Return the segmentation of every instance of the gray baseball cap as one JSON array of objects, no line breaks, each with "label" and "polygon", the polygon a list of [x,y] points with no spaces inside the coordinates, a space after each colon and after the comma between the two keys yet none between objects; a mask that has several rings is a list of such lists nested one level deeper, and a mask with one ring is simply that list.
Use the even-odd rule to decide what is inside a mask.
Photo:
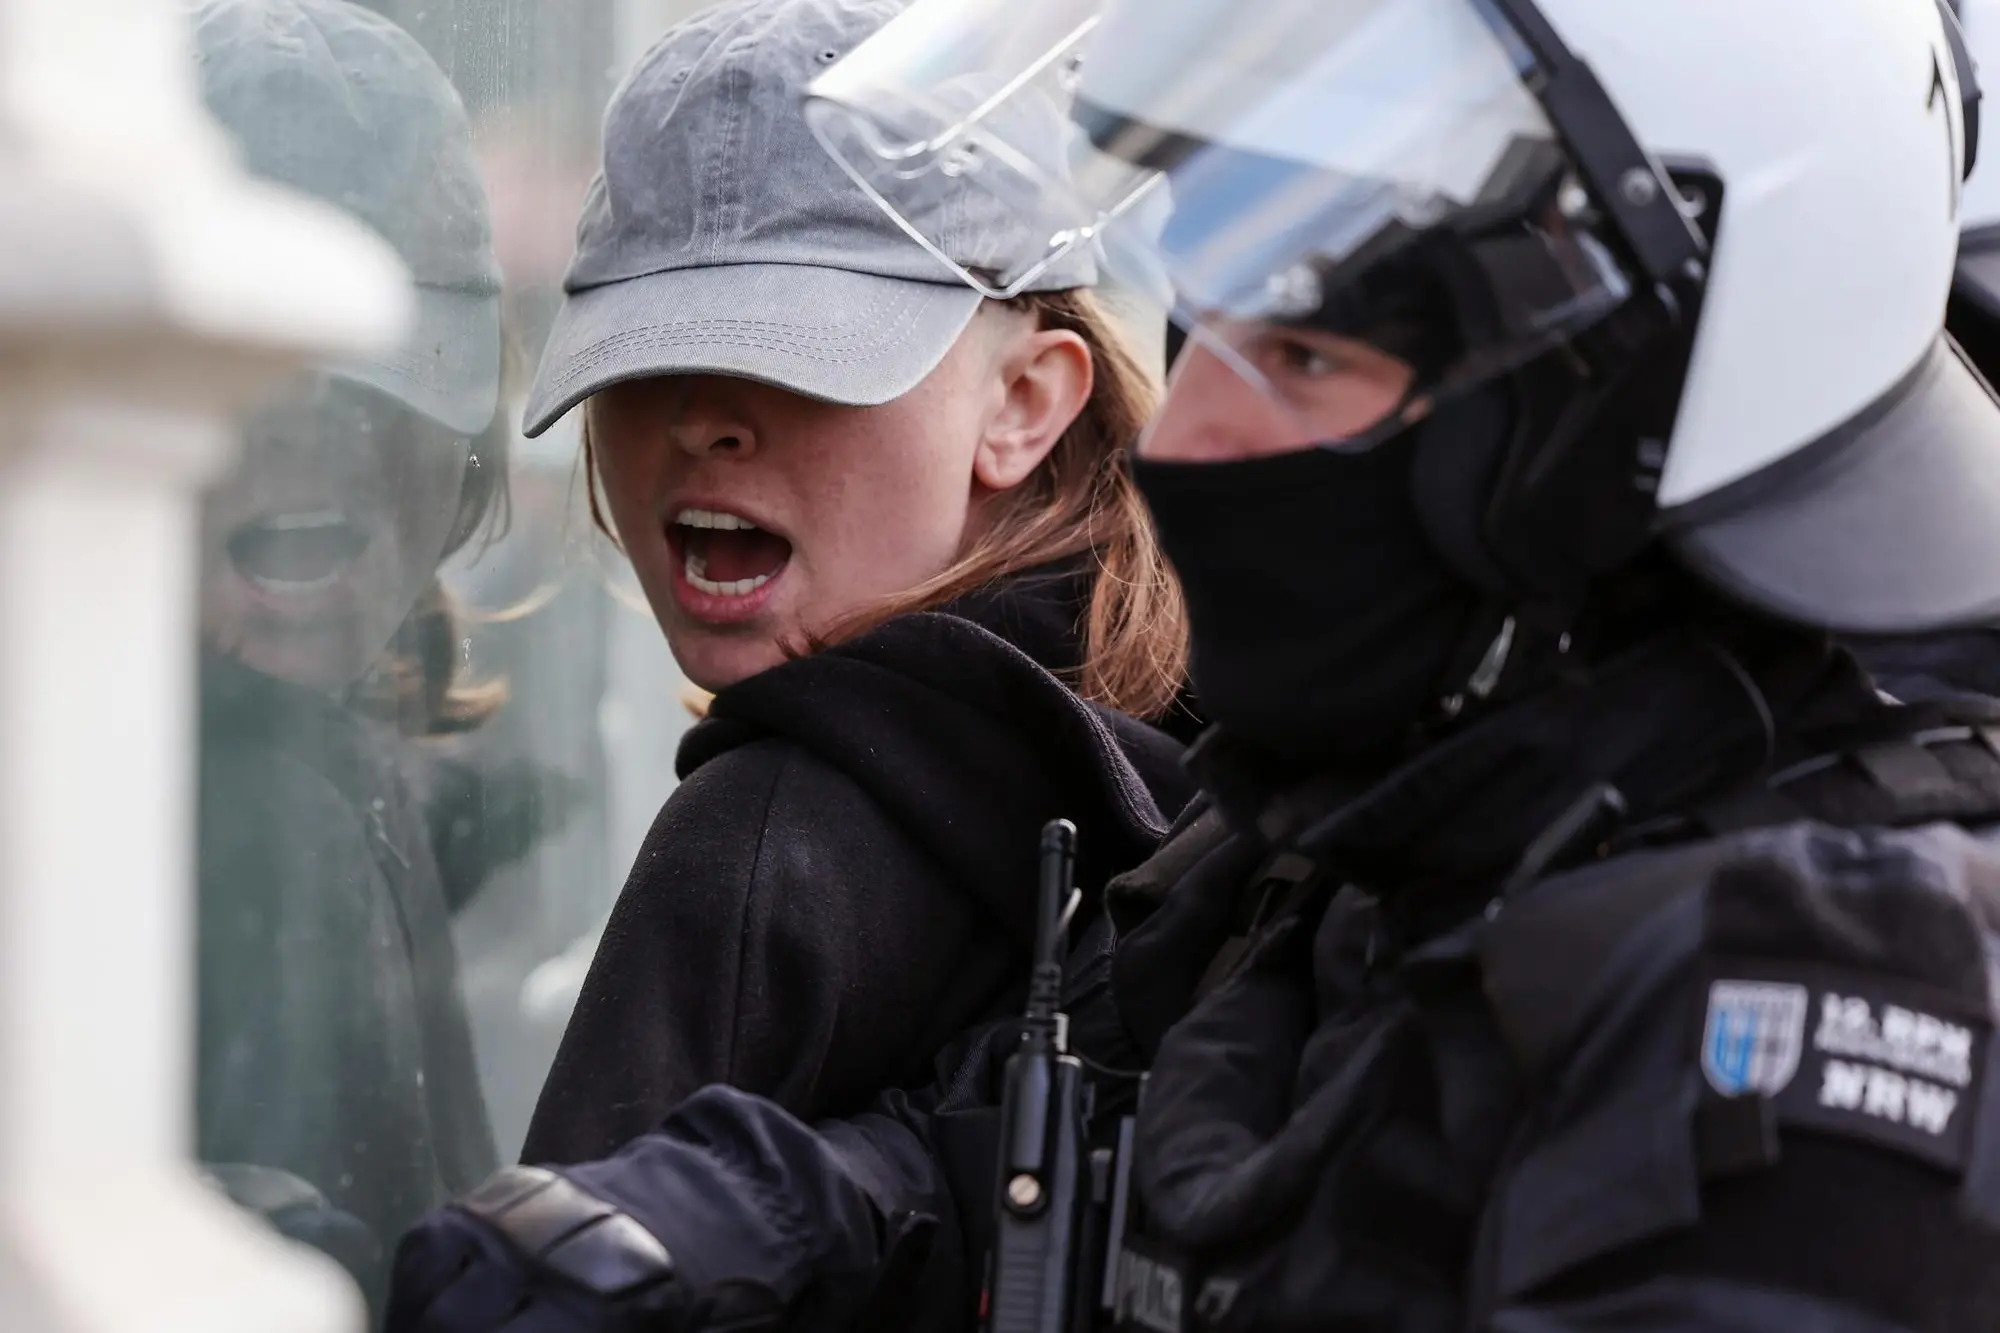
[{"label": "gray baseball cap", "polygon": [[[622,381],[673,374],[716,373],[766,382],[817,399],[857,406],[887,402],[907,392],[934,369],[967,326],[982,300],[853,183],[813,136],[801,109],[806,84],[906,7],[905,0],[729,0],[678,25],[640,61],[615,95],[606,116],[604,165],[587,198],[561,308],[529,398],[523,429],[536,436],[582,399]],[[982,268],[1013,252],[1042,253],[1045,242],[998,205],[966,190],[929,234],[958,262]],[[1029,291],[1091,286],[1096,277],[1094,255],[1079,250],[1045,271]]]},{"label": "gray baseball cap", "polygon": [[471,436],[489,427],[498,409],[501,367],[500,273],[494,256],[488,204],[475,159],[467,114],[451,82],[413,37],[390,21],[346,0],[202,0],[191,6],[203,96],[211,111],[238,143],[247,170],[340,207],[378,232],[396,248],[415,280],[416,327],[399,350],[329,368],[389,395],[452,430]]}]

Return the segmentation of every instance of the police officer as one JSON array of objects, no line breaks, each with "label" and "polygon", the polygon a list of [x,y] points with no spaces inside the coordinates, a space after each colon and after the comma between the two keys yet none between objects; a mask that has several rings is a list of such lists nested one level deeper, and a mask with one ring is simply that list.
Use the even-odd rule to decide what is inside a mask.
[{"label": "police officer", "polygon": [[[814,118],[828,147],[906,221],[951,189],[992,189],[1048,229],[1051,255],[1088,241],[1178,306],[1192,340],[1134,466],[1188,592],[1199,693],[1218,726],[1197,759],[1213,803],[1117,889],[1111,986],[1121,1032],[1150,1066],[1134,1134],[1135,1222],[1119,1254],[1116,1321],[1125,1328],[1878,1333],[2000,1327],[2000,1102],[1990,1065],[2000,854],[1979,831],[2000,820],[2000,711],[1973,698],[1912,707],[1884,701],[1830,633],[1930,633],[2000,611],[2000,406],[1941,331],[1976,123],[1970,61],[1945,5],[1844,0],[1271,0],[1270,4],[926,0],[825,76]],[[503,1325],[516,1309],[589,1308],[594,1327],[969,1327],[964,1255],[932,1121],[898,1111],[814,1131],[721,1092],[697,1097],[642,1154],[683,1184],[676,1209],[642,1206],[606,1178],[512,1176],[404,1249],[406,1288]],[[1006,137],[1018,98],[1065,106],[1080,134],[1060,163]],[[503,1263],[526,1276],[503,1295],[449,1279]],[[1033,273],[963,274],[996,295]]]},{"label": "police officer", "polygon": [[[894,208],[928,154],[1036,210],[1054,240],[1092,234],[1176,299],[1193,337],[1135,468],[1190,599],[1196,686],[1218,728],[1198,760],[1217,805],[1126,884],[1114,994],[1152,1054],[1134,1151],[1140,1222],[1121,1263],[1120,1323],[1149,1329],[1854,1330],[1993,1328],[2000,1318],[2000,1105],[1989,1074],[2000,855],[1978,831],[2000,816],[1991,703],[1884,703],[1828,632],[1921,633],[1989,620],[2000,607],[2000,408],[1941,331],[1977,124],[1969,58],[1943,4],[1394,0],[1068,4],[986,11],[932,0],[826,81],[828,139]],[[1067,162],[1036,161],[939,90],[970,85],[1069,99],[1083,139]]]},{"label": "police officer", "polygon": [[[1140,1224],[1122,1262],[1122,1322],[1157,1329],[1973,1329],[2000,1320],[2000,1109],[1987,1082],[2000,855],[1972,832],[2000,815],[1989,706],[1885,706],[1825,632],[1923,632],[1990,618],[2000,603],[2000,428],[1993,397],[1940,332],[1976,124],[1970,63],[1949,10],[1928,4],[1607,4],[1602,0],[1321,0],[1256,7],[1114,1],[1097,17],[1064,3],[1011,23],[1055,38],[1032,55],[933,3],[830,81],[836,147],[893,205],[922,143],[1038,207],[1053,236],[1093,234],[1167,286],[1195,333],[1135,467],[1191,600],[1197,689],[1218,729],[1201,758],[1217,806],[1125,887],[1128,920],[1114,988],[1128,1017],[1187,1011],[1155,1038],[1135,1141]],[[1066,97],[1087,140],[1068,163],[1026,160],[930,89],[965,80]]]}]

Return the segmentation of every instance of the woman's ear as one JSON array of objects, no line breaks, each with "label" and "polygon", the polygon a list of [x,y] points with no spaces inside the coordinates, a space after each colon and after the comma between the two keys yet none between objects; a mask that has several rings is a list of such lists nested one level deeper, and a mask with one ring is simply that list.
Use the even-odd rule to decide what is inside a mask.
[{"label": "woman's ear", "polygon": [[998,409],[988,421],[974,460],[974,481],[989,491],[1004,491],[1019,485],[1032,475],[1088,403],[1093,384],[1094,369],[1089,347],[1079,335],[1066,330],[1031,330],[1006,339],[996,352],[995,365],[1003,389]]}]

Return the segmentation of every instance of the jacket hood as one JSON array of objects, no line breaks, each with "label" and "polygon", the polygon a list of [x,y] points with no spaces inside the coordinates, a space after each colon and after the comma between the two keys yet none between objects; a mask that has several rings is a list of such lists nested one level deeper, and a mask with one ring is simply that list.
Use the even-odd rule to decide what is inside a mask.
[{"label": "jacket hood", "polygon": [[1082,700],[1058,676],[1073,674],[1081,658],[1078,627],[1091,582],[1085,568],[1072,563],[1032,572],[934,611],[901,616],[837,646],[783,664],[719,692],[706,719],[685,736],[676,763],[683,778],[720,753],[772,736],[787,738],[850,775],[1026,947],[1031,941],[1039,829],[1049,819],[1068,818],[1079,827],[1079,882],[1093,908],[1106,878],[1149,856],[1195,787],[1180,765],[1180,744],[1145,723]]}]

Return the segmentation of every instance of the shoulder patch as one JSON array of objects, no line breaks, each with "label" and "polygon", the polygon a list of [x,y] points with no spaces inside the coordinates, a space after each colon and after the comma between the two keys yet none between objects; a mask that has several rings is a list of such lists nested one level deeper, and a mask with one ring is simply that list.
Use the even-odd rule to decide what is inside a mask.
[{"label": "shoulder patch", "polygon": [[1810,997],[1806,986],[1743,980],[1716,980],[1710,986],[1701,1052],[1701,1068],[1710,1086],[1726,1098],[1752,1093],[1775,1097],[1793,1081],[1799,1067]]},{"label": "shoulder patch", "polygon": [[1723,1098],[1758,1095],[1772,1100],[1782,1125],[1855,1138],[1953,1170],[1962,1170],[1971,1155],[1971,1129],[1984,1076],[1991,1015],[1973,1011],[1963,998],[1900,979],[1847,968],[1747,960],[1721,963],[1708,987],[1699,1062],[1707,1086]]}]

